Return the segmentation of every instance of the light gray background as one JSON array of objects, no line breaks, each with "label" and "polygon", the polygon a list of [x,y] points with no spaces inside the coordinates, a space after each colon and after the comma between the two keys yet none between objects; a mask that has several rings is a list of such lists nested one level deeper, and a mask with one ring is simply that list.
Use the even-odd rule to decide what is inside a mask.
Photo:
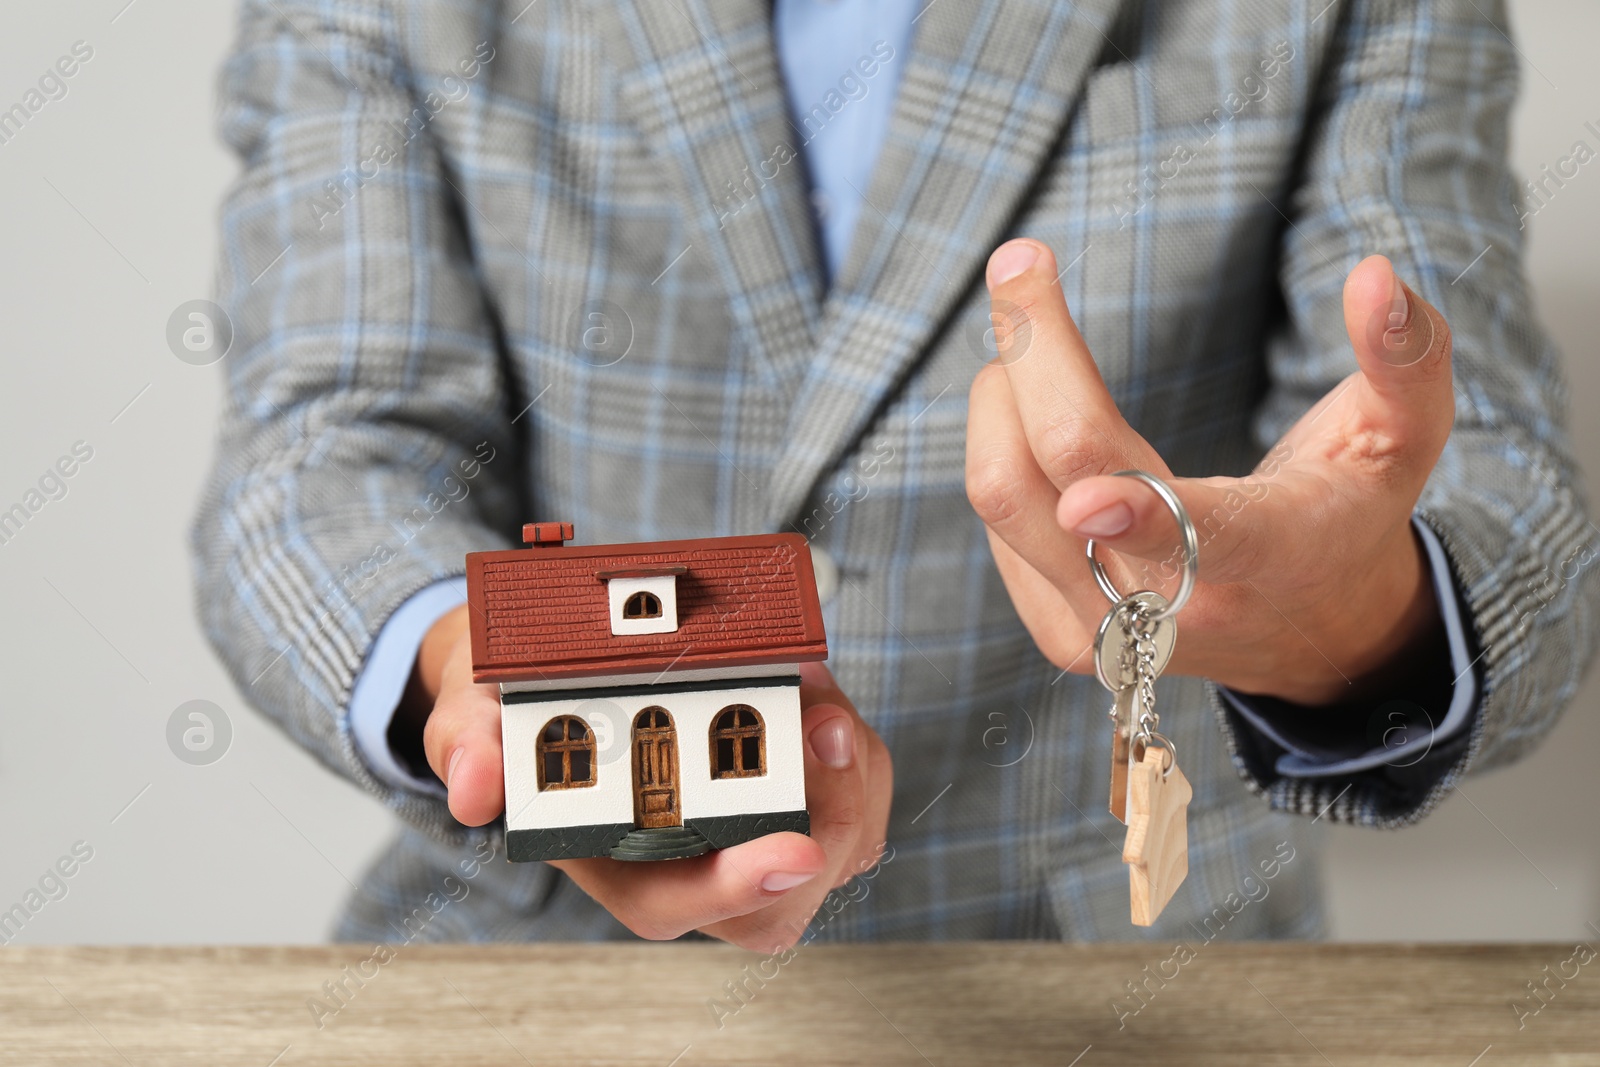
[{"label": "light gray background", "polygon": [[[83,3],[10,5],[0,37],[0,109],[9,108],[74,41],[89,41],[96,55],[0,154],[4,255],[0,259],[0,332],[6,368],[0,398],[0,511],[12,505],[79,439],[93,446],[94,456],[0,554],[0,663],[6,683],[0,761],[0,912],[10,908],[79,840],[95,852],[17,942],[269,942],[321,940],[358,875],[396,828],[380,805],[327,772],[252,711],[215,662],[194,621],[184,539],[212,445],[221,369],[182,364],[164,344],[167,317],[181,302],[210,295],[217,202],[235,167],[213,134],[213,82],[232,34],[233,4],[209,0],[96,0]],[[1398,834],[1332,829],[1329,874],[1335,936],[1344,939],[1554,939],[1592,938],[1585,921],[1600,922],[1600,820],[1595,819],[1600,681],[1592,677],[1559,729],[1532,759],[1469,784],[1420,827]],[[1589,415],[1600,396],[1600,370],[1588,356],[1600,319],[1600,161],[1583,169],[1532,222],[1531,271],[1542,314],[1568,356],[1579,454],[1588,467],[1590,498],[1600,498],[1600,427]],[[1525,77],[1514,156],[1524,176],[1567,155],[1579,137],[1600,148],[1585,121],[1600,123],[1599,7],[1590,0],[1539,0],[1515,12]],[[209,766],[186,766],[167,749],[165,724],[175,707],[194,698],[215,701],[229,715],[234,735],[226,757]]]}]

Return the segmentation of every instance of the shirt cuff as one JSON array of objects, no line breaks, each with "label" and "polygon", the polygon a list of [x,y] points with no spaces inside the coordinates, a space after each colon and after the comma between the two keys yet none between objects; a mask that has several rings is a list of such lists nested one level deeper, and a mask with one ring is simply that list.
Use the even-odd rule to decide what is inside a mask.
[{"label": "shirt cuff", "polygon": [[[1220,693],[1241,722],[1279,750],[1273,765],[1276,774],[1287,779],[1349,776],[1382,767],[1403,768],[1414,766],[1455,738],[1466,735],[1479,706],[1478,687],[1461,605],[1442,544],[1431,528],[1413,516],[1413,523],[1428,559],[1440,614],[1445,626],[1449,655],[1449,698],[1442,718],[1427,705],[1437,708],[1445,700],[1397,700],[1376,706],[1357,729],[1351,719],[1327,718],[1282,700],[1239,694],[1219,686]],[[1443,663],[1422,664],[1421,673],[1443,679]],[[1442,693],[1442,685],[1424,686],[1424,691]]]},{"label": "shirt cuff", "polygon": [[386,734],[403,695],[424,637],[435,622],[467,600],[465,578],[440,580],[412,595],[387,620],[373,643],[354,684],[349,707],[350,727],[356,750],[372,773],[387,784],[440,797],[447,796],[443,785],[435,778],[422,779],[406,769],[391,750]]}]

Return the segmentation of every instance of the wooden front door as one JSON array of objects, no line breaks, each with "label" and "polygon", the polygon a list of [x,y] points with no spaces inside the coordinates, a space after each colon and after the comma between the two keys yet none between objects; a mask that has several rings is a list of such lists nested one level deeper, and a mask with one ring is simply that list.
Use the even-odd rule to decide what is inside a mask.
[{"label": "wooden front door", "polygon": [[670,714],[661,707],[650,707],[639,713],[634,722],[632,734],[632,766],[634,786],[634,822],[639,828],[655,828],[682,825],[678,778],[679,768],[675,728]]}]

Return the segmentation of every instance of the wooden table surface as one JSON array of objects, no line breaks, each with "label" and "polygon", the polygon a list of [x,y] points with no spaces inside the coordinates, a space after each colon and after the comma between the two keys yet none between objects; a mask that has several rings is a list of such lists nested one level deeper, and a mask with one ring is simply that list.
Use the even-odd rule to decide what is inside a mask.
[{"label": "wooden table surface", "polygon": [[[1017,1064],[1358,1065],[1600,1064],[1600,959],[1584,963],[1571,946],[1369,946],[1195,943],[1184,957],[1150,945],[962,944],[804,947],[786,964],[716,945],[397,946],[384,959],[362,946],[215,948],[7,948],[0,952],[0,1063],[35,1065],[414,1065],[626,1064],[659,1067],[733,1063],[892,1065]],[[1550,974],[1543,1008],[1520,1019],[1511,1004],[1538,1007],[1524,983]],[[323,985],[343,979],[349,992],[340,1008]],[[1147,978],[1143,1008],[1125,984]],[[729,983],[744,980],[744,1004],[729,997]]]}]

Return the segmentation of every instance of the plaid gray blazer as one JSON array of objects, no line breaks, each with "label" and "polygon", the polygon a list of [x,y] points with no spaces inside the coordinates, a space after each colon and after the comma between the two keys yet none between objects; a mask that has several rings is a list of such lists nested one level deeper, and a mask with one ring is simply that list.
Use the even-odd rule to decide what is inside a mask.
[{"label": "plaid gray blazer", "polygon": [[[938,0],[919,19],[886,143],[849,256],[826,294],[763,0],[244,0],[238,44],[223,74],[222,130],[245,164],[225,206],[220,292],[236,324],[218,458],[193,534],[203,624],[247,697],[325,763],[388,805],[408,827],[356,896],[339,936],[392,940],[464,857],[496,845],[496,831],[460,828],[437,800],[381,785],[356,756],[344,710],[367,647],[395,607],[430,582],[462,573],[465,552],[512,545],[524,520],[569,519],[588,543],[798,529],[836,560],[843,580],[825,612],[836,674],[895,755],[893,856],[862,899],[819,918],[825,938],[1068,938],[1316,935],[1321,926],[1314,819],[1393,826],[1421,817],[1463,773],[1513,759],[1546,732],[1573,692],[1594,645],[1597,586],[1565,431],[1557,358],[1531,315],[1505,142],[1518,65],[1490,0],[1191,0]],[[1471,735],[1432,787],[1404,805],[1384,780],[1275,780],[1229,746],[1233,731],[1201,680],[1163,679],[1162,708],[1194,786],[1190,881],[1150,932],[1130,928],[1119,829],[1105,812],[1106,696],[1092,679],[1057,676],[1015,617],[963,488],[965,394],[988,349],[983,264],[993,246],[1024,233],[1056,248],[1068,302],[1123,412],[1181,474],[1242,473],[1298,414],[1352,370],[1339,298],[1347,270],[1379,251],[1453,324],[1459,400],[1456,430],[1419,509],[1447,548],[1480,645],[1484,703]],[[624,930],[548,867],[492,863],[413,937],[511,939],[626,936]]]}]

